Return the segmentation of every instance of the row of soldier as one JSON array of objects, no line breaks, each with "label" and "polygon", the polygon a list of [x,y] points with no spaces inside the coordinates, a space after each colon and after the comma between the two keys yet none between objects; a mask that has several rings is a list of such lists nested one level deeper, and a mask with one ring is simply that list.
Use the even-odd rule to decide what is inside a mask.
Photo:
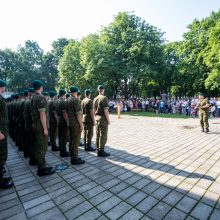
[{"label": "row of soldier", "polygon": [[[49,93],[43,93],[44,83],[38,79],[32,82],[33,87],[19,94],[15,94],[7,100],[7,108],[1,108],[0,127],[0,145],[4,145],[4,149],[0,147],[0,188],[8,188],[14,185],[10,177],[4,177],[4,165],[7,159],[7,136],[9,135],[18,147],[19,150],[24,152],[24,157],[30,157],[29,164],[38,166],[38,175],[41,176],[53,174],[55,172],[54,168],[46,165],[45,157],[48,145],[48,136],[50,136],[51,151],[60,151],[60,157],[71,157],[71,164],[76,165],[86,163],[78,155],[78,147],[80,143],[81,134],[84,129],[84,145],[86,151],[95,151],[96,149],[92,147],[93,128],[96,124],[96,138],[97,156],[104,157],[111,155],[105,151],[104,148],[107,141],[108,125],[110,124],[107,99],[104,95],[104,86],[98,86],[98,91],[99,95],[92,102],[91,97],[91,90],[85,90],[85,98],[81,101],[80,99],[81,95],[79,89],[75,86],[70,87],[70,95],[64,89],[60,89],[58,96],[54,90]],[[3,94],[6,86],[5,82],[0,79],[0,94]],[[69,153],[67,150],[67,143],[69,140]],[[1,96],[2,103],[6,106],[5,102]],[[55,144],[58,136],[58,146]]]}]

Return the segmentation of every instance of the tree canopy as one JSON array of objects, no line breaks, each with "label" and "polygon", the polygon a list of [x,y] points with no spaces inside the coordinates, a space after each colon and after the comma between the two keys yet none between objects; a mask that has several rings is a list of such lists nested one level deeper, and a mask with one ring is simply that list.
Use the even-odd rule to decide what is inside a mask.
[{"label": "tree canopy", "polygon": [[24,46],[19,46],[16,51],[8,49],[0,50],[0,78],[5,79],[8,83],[11,90],[20,90],[28,87],[32,80],[38,78],[42,80],[46,83],[48,89],[64,88],[68,89],[71,85],[75,84],[82,90],[89,88],[94,91],[99,84],[103,84],[106,88],[108,97],[115,97],[119,95],[126,97],[136,97],[159,96],[163,91],[175,96],[192,96],[199,92],[203,92],[215,96],[220,95],[220,11],[217,12],[213,12],[207,17],[200,21],[195,19],[192,23],[188,25],[188,30],[183,36],[182,40],[178,42],[167,42],[162,31],[132,13],[120,12],[108,26],[104,27],[97,33],[91,34],[79,40],[61,38],[53,42],[51,51],[45,53],[39,46],[37,42],[28,40]]}]

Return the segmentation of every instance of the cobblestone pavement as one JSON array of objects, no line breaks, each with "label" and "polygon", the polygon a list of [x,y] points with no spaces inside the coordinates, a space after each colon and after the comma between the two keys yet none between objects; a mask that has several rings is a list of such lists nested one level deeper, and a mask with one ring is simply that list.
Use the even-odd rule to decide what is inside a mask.
[{"label": "cobblestone pavement", "polygon": [[[7,168],[13,179],[15,188],[0,191],[0,219],[13,219],[17,220],[32,219],[37,219],[41,220],[48,219],[58,220],[67,219],[87,220],[94,219],[121,219],[125,220],[150,219],[160,220],[203,219],[220,220],[220,126],[219,119],[210,120],[211,130],[209,134],[201,133],[197,119],[181,119],[147,118],[123,115],[121,119],[111,116],[112,123],[109,129],[108,150],[112,156],[106,159],[96,157],[96,153],[86,153],[81,147],[80,156],[87,161],[84,165],[74,166],[70,165],[68,169],[47,177],[37,177],[36,168],[28,166],[28,160],[23,158],[22,154],[9,139],[9,156],[7,164]],[[70,158],[62,159],[55,153],[48,150],[47,155],[47,161],[49,165],[55,165],[65,162],[69,162]]]}]

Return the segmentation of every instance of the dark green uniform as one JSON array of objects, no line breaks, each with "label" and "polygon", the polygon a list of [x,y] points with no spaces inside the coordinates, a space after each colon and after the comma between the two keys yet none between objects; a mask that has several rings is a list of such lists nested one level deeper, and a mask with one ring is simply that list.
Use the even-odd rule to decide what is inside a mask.
[{"label": "dark green uniform", "polygon": [[66,103],[64,99],[60,98],[57,102],[56,110],[58,118],[58,131],[59,145],[61,153],[66,153],[67,136],[68,130],[67,124],[63,116],[63,115],[66,111]]},{"label": "dark green uniform", "polygon": [[7,159],[7,143],[8,129],[8,117],[7,106],[5,101],[1,95],[0,96],[0,128],[1,134],[2,132],[5,137],[5,139],[0,141],[0,183],[2,180],[3,176],[3,172],[4,164],[6,163]]},{"label": "dark green uniform", "polygon": [[93,104],[92,100],[87,97],[84,99],[83,99],[81,104],[83,113],[84,132],[84,139],[85,149],[91,147],[91,143],[93,135],[93,121],[91,115],[91,110],[93,110]]},{"label": "dark green uniform", "polygon": [[77,160],[78,158],[78,147],[80,143],[80,139],[81,135],[80,127],[79,123],[77,119],[77,115],[82,113],[80,101],[76,98],[71,96],[66,101],[66,109],[69,120],[69,148],[70,152],[71,160]]},{"label": "dark green uniform", "polygon": [[36,164],[37,160],[36,157],[37,156],[33,153],[36,152],[36,151],[34,143],[33,134],[32,120],[31,109],[31,100],[29,99],[25,102],[24,113],[25,126],[26,142],[26,147],[25,151],[27,151],[30,157],[30,164]]},{"label": "dark green uniform", "polygon": [[38,93],[35,93],[32,99],[31,100],[31,110],[33,125],[34,137],[34,141],[36,152],[32,152],[37,155],[37,161],[38,169],[40,170],[45,168],[46,166],[45,156],[46,154],[48,141],[48,137],[44,135],[44,132],[40,117],[40,112],[44,112],[47,114],[48,111],[47,106],[47,102],[45,98],[45,97]]},{"label": "dark green uniform", "polygon": [[96,122],[96,143],[98,151],[103,151],[104,149],[104,147],[107,141],[108,129],[108,125],[107,120],[104,114],[104,110],[109,108],[108,106],[108,102],[107,97],[106,97],[102,95],[98,95],[94,100],[94,110]]},{"label": "dark green uniform", "polygon": [[55,149],[57,146],[56,147],[57,131],[57,120],[55,115],[56,113],[56,102],[58,101],[54,100],[50,100],[48,105],[49,113],[49,123],[50,131],[49,129],[50,133],[50,142],[52,149]]},{"label": "dark green uniform", "polygon": [[203,130],[204,128],[207,129],[209,128],[208,118],[209,116],[209,107],[205,107],[207,108],[204,109],[200,107],[207,106],[207,105],[209,106],[209,104],[208,100],[206,99],[201,99],[203,100],[199,100],[198,105],[199,112],[200,124]]}]

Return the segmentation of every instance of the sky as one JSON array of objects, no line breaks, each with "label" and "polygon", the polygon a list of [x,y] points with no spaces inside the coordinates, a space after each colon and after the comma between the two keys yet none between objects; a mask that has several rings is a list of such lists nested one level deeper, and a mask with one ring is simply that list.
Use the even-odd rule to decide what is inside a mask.
[{"label": "sky", "polygon": [[205,17],[209,16],[212,11],[218,11],[220,8],[220,0],[0,0],[0,49],[9,48],[16,49],[18,45],[23,45],[26,40],[33,40],[37,41],[41,48],[46,51],[50,51],[52,41],[62,37],[73,39],[80,39],[89,34],[94,33],[100,30],[102,26],[106,26],[113,21],[115,15],[122,11],[131,12],[142,18],[148,23],[157,27],[165,32],[165,37],[169,42],[181,40],[183,33],[187,31],[187,25],[191,23],[196,18],[200,20]]}]

